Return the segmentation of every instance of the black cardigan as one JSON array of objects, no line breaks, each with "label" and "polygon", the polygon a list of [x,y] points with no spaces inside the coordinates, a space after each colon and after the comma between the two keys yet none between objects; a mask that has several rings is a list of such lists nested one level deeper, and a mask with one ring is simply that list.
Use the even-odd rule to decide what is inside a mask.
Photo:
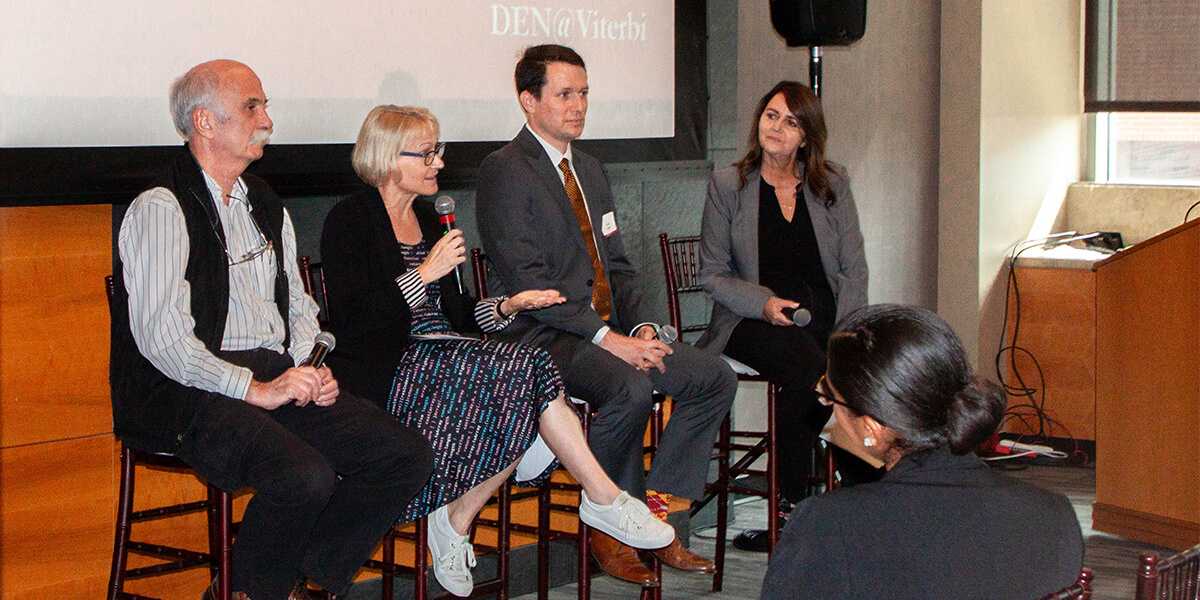
[{"label": "black cardigan", "polygon": [[771,559],[762,590],[762,600],[834,599],[886,599],[1023,600],[1041,597],[1075,582],[1083,559],[1083,541],[1076,516],[1067,498],[995,472],[974,455],[955,456],[943,448],[905,457],[878,482],[845,488],[806,500],[795,508]]},{"label": "black cardigan", "polygon": [[[321,243],[321,258],[326,287],[326,303],[330,319],[329,328],[337,339],[336,350],[328,357],[328,363],[344,389],[386,407],[397,368],[411,330],[411,312],[395,280],[407,270],[387,212],[378,190],[370,188],[340,202],[326,216]],[[456,331],[467,333],[479,332],[473,313],[476,300],[468,294],[461,294],[452,272],[440,280],[441,308]],[[444,235],[432,203],[419,197],[413,204],[424,238],[422,243],[429,247]]]}]

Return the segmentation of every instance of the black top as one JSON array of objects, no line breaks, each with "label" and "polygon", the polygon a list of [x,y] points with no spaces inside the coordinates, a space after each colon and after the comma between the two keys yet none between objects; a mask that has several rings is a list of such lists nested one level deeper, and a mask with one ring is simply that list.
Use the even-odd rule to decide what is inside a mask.
[{"label": "black top", "polygon": [[832,330],[837,314],[836,300],[823,268],[818,244],[802,190],[798,188],[795,214],[790,222],[784,217],[773,186],[762,179],[760,183],[759,220],[759,282],[782,298],[795,301],[812,313],[813,319],[812,327],[827,332]]},{"label": "black top", "polygon": [[[327,214],[321,241],[322,266],[327,288],[326,301],[330,318],[329,329],[337,337],[337,343],[327,362],[341,386],[356,395],[386,406],[398,365],[411,334],[412,312],[395,280],[408,269],[378,189],[370,188],[340,202]],[[453,271],[439,280],[442,311],[457,332],[480,332],[473,313],[476,300],[467,294],[460,294]],[[413,205],[421,229],[426,250],[443,235],[432,203],[427,198],[417,198]]]},{"label": "black top", "polygon": [[762,600],[837,599],[886,599],[1025,600],[1041,597],[1075,582],[1083,560],[1083,543],[1076,515],[1066,497],[1014,479],[992,470],[975,455],[956,456],[941,448],[906,456],[878,482],[841,489],[803,501],[793,511],[769,565],[761,595]]}]

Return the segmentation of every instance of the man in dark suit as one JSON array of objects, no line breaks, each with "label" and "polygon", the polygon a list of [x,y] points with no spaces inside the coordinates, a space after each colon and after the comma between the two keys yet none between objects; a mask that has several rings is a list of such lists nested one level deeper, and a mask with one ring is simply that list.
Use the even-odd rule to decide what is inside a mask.
[{"label": "man in dark suit", "polygon": [[[621,488],[642,497],[648,489],[686,499],[701,498],[711,448],[718,426],[733,402],[737,383],[735,374],[722,360],[683,344],[669,345],[657,339],[658,328],[644,299],[642,281],[626,256],[615,215],[613,199],[607,176],[598,161],[570,146],[583,132],[587,106],[588,83],[584,62],[572,49],[556,45],[528,47],[515,69],[516,89],[528,123],[513,141],[483,161],[478,186],[477,215],[483,245],[500,278],[489,285],[500,293],[512,294],[531,289],[557,289],[568,299],[564,304],[522,314],[497,339],[538,345],[550,352],[563,372],[568,393],[589,403],[598,412],[588,440],[600,464]],[[594,531],[592,538],[595,555],[605,572],[640,584],[657,581],[630,548]],[[648,478],[643,471],[642,442],[655,389],[676,400]],[[687,570],[712,572],[713,564],[690,553],[678,541],[655,553],[669,565]]]}]

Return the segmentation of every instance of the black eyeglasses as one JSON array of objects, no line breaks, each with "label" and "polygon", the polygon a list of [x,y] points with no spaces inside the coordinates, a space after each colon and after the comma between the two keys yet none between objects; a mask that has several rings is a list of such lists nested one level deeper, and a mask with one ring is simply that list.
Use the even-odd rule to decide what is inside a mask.
[{"label": "black eyeglasses", "polygon": [[437,142],[434,148],[425,152],[412,152],[402,151],[397,154],[400,156],[423,157],[425,166],[430,166],[435,162],[435,157],[439,158],[444,155],[446,143],[444,142]]},{"label": "black eyeglasses", "polygon": [[819,401],[826,406],[831,406],[835,404],[840,405],[851,410],[856,410],[845,402],[837,398],[836,394],[827,380],[826,376],[822,375],[818,381],[814,389]]}]

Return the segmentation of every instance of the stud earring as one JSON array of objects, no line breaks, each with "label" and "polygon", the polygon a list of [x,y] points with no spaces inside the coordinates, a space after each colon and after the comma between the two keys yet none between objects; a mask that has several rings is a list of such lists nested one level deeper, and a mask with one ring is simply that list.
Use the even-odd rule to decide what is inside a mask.
[{"label": "stud earring", "polygon": [[866,447],[870,447],[874,446],[875,442],[874,438],[870,437],[867,437],[863,439],[863,445]]}]

